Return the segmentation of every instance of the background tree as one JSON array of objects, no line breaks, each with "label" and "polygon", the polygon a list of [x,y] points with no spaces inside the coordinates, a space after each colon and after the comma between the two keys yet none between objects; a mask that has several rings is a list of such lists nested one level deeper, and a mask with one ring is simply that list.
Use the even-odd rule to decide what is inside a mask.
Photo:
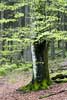
[{"label": "background tree", "polygon": [[20,51],[21,53],[24,47],[23,45],[24,38],[22,41],[21,37],[22,39],[24,36],[24,34],[25,28],[23,27],[25,23],[23,22],[25,21],[24,18],[24,8],[25,10],[24,6],[27,4],[22,0],[23,1],[15,1],[17,0],[13,1],[7,1],[3,0],[5,1],[1,1],[0,6],[0,14],[1,12],[0,16],[1,15],[0,19],[1,17],[0,22],[1,30],[0,34],[1,34],[0,42],[1,40],[2,50],[1,48],[0,52],[2,56],[1,62],[3,58],[5,60],[7,60],[5,61],[16,63],[14,62],[18,59],[19,61]]}]

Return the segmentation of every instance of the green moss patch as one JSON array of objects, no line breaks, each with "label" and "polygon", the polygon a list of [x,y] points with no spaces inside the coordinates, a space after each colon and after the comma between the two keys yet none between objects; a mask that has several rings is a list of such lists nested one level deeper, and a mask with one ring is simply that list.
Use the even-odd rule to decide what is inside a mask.
[{"label": "green moss patch", "polygon": [[19,91],[20,91],[24,93],[32,91],[36,91],[46,89],[50,88],[49,87],[49,86],[51,83],[51,81],[49,85],[49,81],[48,83],[47,80],[45,80],[43,81],[40,83],[39,84],[36,80],[34,83],[31,82],[27,85],[23,87],[21,87],[18,89],[16,90]]},{"label": "green moss patch", "polygon": [[54,73],[53,72],[50,76],[53,81],[57,83],[63,83],[67,82],[67,71],[62,71],[60,72],[56,73],[58,72]]}]

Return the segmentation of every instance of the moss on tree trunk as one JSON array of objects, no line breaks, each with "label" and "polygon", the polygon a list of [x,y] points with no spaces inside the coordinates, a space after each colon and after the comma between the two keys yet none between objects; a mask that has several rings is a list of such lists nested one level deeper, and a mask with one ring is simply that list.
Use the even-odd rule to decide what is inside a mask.
[{"label": "moss on tree trunk", "polygon": [[[35,52],[35,57],[36,57],[36,77],[34,77],[35,76],[33,71],[33,77],[32,77],[32,80],[31,83],[24,87],[22,87],[20,90],[30,91],[29,90],[40,90],[40,89],[45,89],[45,88],[48,88],[48,85],[50,85],[49,70],[48,70],[48,43],[46,41],[43,41],[42,43],[34,43],[34,52]],[[33,67],[34,67],[34,66]],[[33,70],[34,71],[34,70]]]},{"label": "moss on tree trunk", "polygon": [[[43,82],[47,82],[48,85],[50,79],[49,78],[48,62],[48,43],[45,41],[41,42],[43,43],[35,43],[34,46],[35,50],[33,51],[35,51],[36,61],[36,68],[37,66],[36,71],[36,79],[34,79],[34,74],[33,77],[32,82],[34,85],[35,81],[39,84],[43,84]],[[33,67],[34,67],[34,66],[33,65]]]}]

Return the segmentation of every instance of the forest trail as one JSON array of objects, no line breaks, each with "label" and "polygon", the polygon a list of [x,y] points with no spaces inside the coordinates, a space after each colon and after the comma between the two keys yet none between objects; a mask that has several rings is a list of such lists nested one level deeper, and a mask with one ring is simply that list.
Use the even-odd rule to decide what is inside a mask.
[{"label": "forest trail", "polygon": [[[9,75],[2,78],[0,78],[0,100],[67,100],[67,91],[64,91],[60,93],[59,92],[63,90],[67,89],[67,83],[60,84],[56,84],[52,86],[49,86],[51,87],[47,90],[44,90],[33,92],[23,94],[21,91],[21,93],[16,91],[16,89],[20,87],[21,86],[23,86],[27,84],[31,79],[31,73],[27,72],[25,73],[12,73]],[[48,96],[50,97],[40,99],[40,97],[44,96],[45,95],[53,94],[54,93],[58,93],[56,95]]]}]

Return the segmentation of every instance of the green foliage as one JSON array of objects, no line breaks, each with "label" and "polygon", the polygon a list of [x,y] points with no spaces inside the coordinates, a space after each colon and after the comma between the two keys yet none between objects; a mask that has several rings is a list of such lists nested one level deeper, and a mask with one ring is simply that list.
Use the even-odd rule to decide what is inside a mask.
[{"label": "green foliage", "polygon": [[[4,2],[0,3],[0,9],[1,13],[8,11],[12,12],[8,15],[8,13],[6,13],[7,19],[6,17],[2,18],[0,18],[0,23],[2,28],[3,25],[6,26],[8,25],[8,27],[7,28],[3,27],[3,29],[1,29],[0,33],[1,37],[0,38],[0,42],[2,42],[3,46],[2,50],[0,50],[1,55],[5,58],[0,60],[2,61],[0,62],[6,62],[10,59],[13,59],[13,62],[17,64],[18,65],[9,65],[9,62],[8,65],[7,64],[6,69],[5,68],[1,69],[1,74],[3,69],[4,74],[6,70],[9,71],[7,70],[12,71],[13,69],[22,70],[25,68],[27,69],[29,65],[26,65],[22,64],[19,66],[19,63],[21,62],[23,63],[21,60],[20,62],[21,56],[20,56],[20,60],[19,58],[17,59],[16,55],[21,55],[23,55],[20,53],[24,51],[23,50],[27,47],[28,47],[31,42],[39,43],[45,41],[43,40],[47,40],[47,42],[51,40],[52,39],[58,40],[62,40],[66,41],[67,39],[67,30],[66,32],[63,28],[63,32],[61,29],[59,30],[58,31],[58,27],[61,28],[65,23],[62,20],[62,16],[67,16],[67,10],[65,6],[67,5],[67,2],[62,0],[52,0],[49,2],[45,0],[34,0],[30,2],[28,2],[28,3],[23,0],[20,1],[22,2],[16,2],[12,4]],[[24,25],[19,25],[20,21],[19,23],[20,19],[22,21],[23,16],[24,18],[24,14],[22,10],[23,7],[26,6],[27,4],[30,8],[30,13],[28,13],[28,17],[30,17],[30,24],[26,24],[28,25],[24,27],[21,27]],[[36,84],[35,85],[35,89],[37,89],[38,88]],[[47,87],[47,86],[44,82],[45,87]],[[58,13],[61,14],[61,15],[58,15]],[[10,24],[11,24],[13,25],[10,26]],[[16,56],[15,57],[15,58],[12,57]],[[12,63],[11,60],[10,63]],[[17,69],[18,66],[19,68]],[[11,16],[13,17],[10,17]],[[61,22],[62,21],[62,24]],[[15,26],[16,25],[18,26]],[[21,67],[22,66],[24,67]]]},{"label": "green foliage", "polygon": [[8,3],[4,2],[0,3],[0,11],[11,10],[13,11],[18,9],[26,5],[26,2],[25,4],[22,0],[22,2],[15,3],[12,5],[7,5],[11,3],[6,4]]},{"label": "green foliage", "polygon": [[[13,17],[9,18],[9,16],[8,16],[7,20],[6,18],[1,18],[0,21],[1,24],[6,24],[7,26],[7,23],[14,23],[18,22],[18,24],[21,17],[21,20],[24,15],[22,11],[21,11],[24,6],[28,5],[30,7],[30,11],[29,15],[31,19],[30,20],[30,21],[32,25],[26,26],[28,27],[23,27],[21,26],[20,28],[18,27],[13,28],[12,26],[2,30],[2,35],[3,35],[0,39],[1,42],[5,41],[5,45],[3,45],[4,49],[6,48],[6,50],[5,51],[1,51],[1,53],[4,55],[8,55],[6,54],[10,55],[16,52],[19,52],[23,50],[21,49],[27,48],[25,47],[29,46],[30,42],[42,42],[45,38],[48,41],[52,39],[53,38],[57,40],[61,40],[62,39],[67,40],[66,36],[66,32],[65,31],[61,31],[57,30],[57,26],[60,27],[58,21],[61,21],[61,17],[59,15],[58,17],[58,12],[66,15],[66,10],[65,5],[66,7],[66,3],[64,0],[64,2],[59,0],[55,1],[52,0],[49,2],[45,0],[46,1],[41,0],[37,0],[35,1],[36,0],[32,1],[31,3],[31,1],[27,3],[28,2],[21,1],[17,3],[18,2],[16,2],[12,4],[4,2],[0,3],[0,9],[2,12],[5,11],[9,10],[10,12],[13,11],[10,15],[11,16]],[[33,37],[33,35],[35,37],[35,41]],[[8,50],[12,48],[14,50]],[[7,44],[9,41],[9,45]],[[33,39],[30,38],[32,37]],[[20,48],[19,50],[17,49]],[[19,45],[20,43],[20,47]],[[10,43],[11,42],[13,43]]]},{"label": "green foliage", "polygon": [[17,18],[23,17],[25,15],[23,13],[19,13],[17,12],[14,17]]},{"label": "green foliage", "polygon": [[[66,35],[67,30],[66,32],[64,29],[61,31],[62,28],[64,28],[64,24],[66,23],[63,18],[64,15],[64,17],[67,16],[67,12],[66,8],[67,2],[62,0],[56,0],[58,1],[52,0],[48,0],[50,1],[44,0],[46,1],[41,0],[37,0],[37,3],[35,0],[34,3],[35,1],[34,6],[32,3],[31,9],[33,6],[33,10],[31,10],[31,15],[32,21],[33,25],[32,23],[34,31],[35,32],[32,32],[36,34],[36,38],[35,42],[37,41],[41,42],[39,41],[43,42],[41,41],[45,39],[48,41],[52,39],[52,38],[58,40],[64,40],[66,41],[67,39],[66,37],[67,33]],[[34,16],[34,21],[33,19]],[[58,29],[59,27],[59,31]]]},{"label": "green foliage", "polygon": [[32,64],[30,63],[22,63],[18,64],[18,65],[14,63],[15,64],[9,64],[8,63],[0,65],[0,76],[2,76],[6,75],[11,72],[15,70],[16,71],[27,71],[32,68]]},{"label": "green foliage", "polygon": [[17,20],[13,19],[6,19],[4,18],[0,20],[1,25],[3,23],[14,22]]},{"label": "green foliage", "polygon": [[[21,25],[19,21],[23,19],[24,17],[24,10],[23,12],[24,7],[28,4],[27,3],[25,0],[13,1],[5,1],[3,0],[0,4],[0,15],[1,13],[0,22],[1,27],[0,34],[0,41],[1,45],[0,54],[2,55],[0,59],[0,63],[2,64],[9,63],[7,64],[14,62],[12,63],[17,63],[17,64],[21,63],[23,58],[22,59],[23,54],[23,50],[28,46],[29,46],[30,41],[31,40],[25,37],[29,36],[30,32],[30,30],[29,32],[30,28],[24,26],[22,22]],[[4,59],[4,60],[2,59],[3,57]]]}]

